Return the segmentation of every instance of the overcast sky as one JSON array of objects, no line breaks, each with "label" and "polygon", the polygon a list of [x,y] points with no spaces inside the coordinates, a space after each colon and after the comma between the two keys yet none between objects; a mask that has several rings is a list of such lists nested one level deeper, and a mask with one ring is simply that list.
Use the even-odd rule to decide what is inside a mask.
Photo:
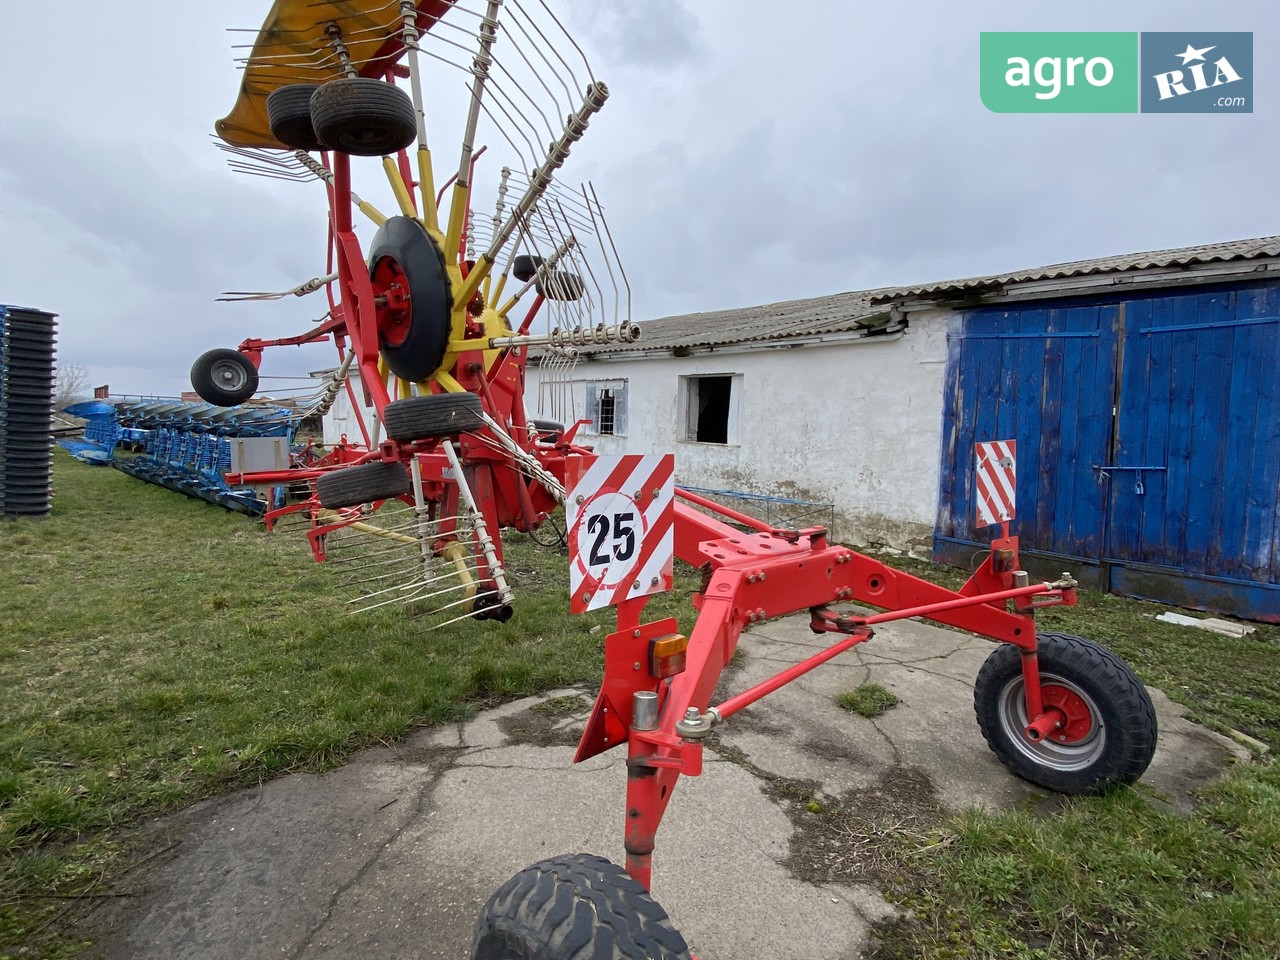
[{"label": "overcast sky", "polygon": [[[897,3],[736,0],[564,0],[554,3],[613,95],[564,170],[569,182],[590,178],[604,205],[633,289],[632,316],[644,319],[861,289],[998,272],[1062,261],[1280,233],[1280,189],[1276,185],[1280,108],[1274,0],[1237,0],[1229,5],[1177,0],[1056,4],[906,0]],[[186,388],[191,361],[207,348],[303,331],[324,308],[315,298],[254,305],[214,303],[223,289],[283,289],[324,272],[324,209],[316,184],[285,184],[232,174],[211,138],[212,124],[231,109],[240,83],[231,45],[252,39],[225,28],[260,26],[269,0],[74,0],[61,7],[42,0],[3,0],[6,76],[0,113],[0,300],[60,313],[59,358],[83,364],[115,393],[173,394]],[[1254,31],[1254,113],[1227,115],[1010,115],[987,112],[978,95],[979,32],[985,30]],[[269,351],[262,374],[290,374],[331,365],[331,346]],[[456,143],[433,142],[437,154],[456,154]]]}]

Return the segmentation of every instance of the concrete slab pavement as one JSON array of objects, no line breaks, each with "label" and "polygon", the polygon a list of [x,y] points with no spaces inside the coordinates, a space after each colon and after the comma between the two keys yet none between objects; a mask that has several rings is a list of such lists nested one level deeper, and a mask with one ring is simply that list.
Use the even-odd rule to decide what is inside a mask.
[{"label": "concrete slab pavement", "polygon": [[[98,955],[113,960],[280,957],[313,960],[342,957],[467,958],[475,918],[492,890],[526,865],[557,853],[585,851],[621,862],[625,757],[617,750],[574,767],[571,754],[594,691],[559,691],[555,711],[532,710],[544,697],[508,704],[461,725],[420,733],[393,747],[365,751],[341,768],[322,775],[294,775],[203,804],[151,825],[151,841],[159,851],[144,882],[147,892],[100,917]],[[683,778],[658,836],[653,893],[703,960],[757,957],[836,960],[861,956],[875,922],[894,912],[867,884],[822,882],[804,856],[803,815],[779,784],[802,783],[821,802],[857,802],[872,812],[883,804],[886,826],[976,806],[996,808],[1047,795],[1010,775],[989,751],[973,719],[971,686],[992,643],[915,621],[883,626],[874,638],[726,722],[701,778]],[[1187,721],[1166,697],[1154,690],[1161,742],[1144,782],[1175,807],[1187,808],[1193,791],[1219,774],[1243,748]],[[743,654],[721,690],[741,690],[824,646],[801,617],[764,624],[743,637]],[[902,703],[874,721],[846,713],[831,698],[870,679],[885,685]]]}]

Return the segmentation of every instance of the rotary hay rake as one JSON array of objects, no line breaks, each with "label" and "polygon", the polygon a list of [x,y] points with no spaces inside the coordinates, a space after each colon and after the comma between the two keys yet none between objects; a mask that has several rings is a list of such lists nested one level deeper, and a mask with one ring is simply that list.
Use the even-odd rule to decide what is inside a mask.
[{"label": "rotary hay rake", "polygon": [[[267,513],[267,523],[302,521],[316,559],[343,564],[362,608],[404,603],[443,624],[463,617],[509,619],[515,602],[503,568],[501,530],[537,531],[597,459],[575,439],[580,425],[532,419],[524,404],[525,361],[530,347],[544,349],[564,376],[573,369],[575,345],[632,342],[641,332],[630,320],[629,289],[593,188],[567,190],[554,178],[609,93],[544,3],[490,0],[480,10],[445,0],[276,0],[245,61],[245,78],[234,110],[215,127],[234,169],[286,181],[319,181],[328,202],[328,257],[324,273],[287,291],[228,293],[227,300],[324,294],[328,310],[314,329],[293,338],[245,340],[236,350],[214,350],[195,361],[192,384],[209,402],[233,406],[254,394],[265,348],[334,340],[343,374],[354,368],[373,415],[336,467],[230,475],[233,485],[315,484],[309,500]],[[734,713],[872,636],[875,624],[921,616],[999,641],[974,688],[978,722],[992,749],[1014,773],[1049,789],[1085,794],[1140,777],[1154,753],[1156,733],[1152,704],[1132,671],[1107,650],[1080,638],[1035,632],[1036,607],[1075,603],[1075,581],[1029,584],[1006,524],[983,564],[960,591],[949,591],[829,541],[823,527],[784,531],[680,489],[665,519],[639,530],[632,513],[613,514],[614,558],[673,533],[674,554],[702,571],[696,622],[686,637],[674,619],[644,622],[645,595],[615,600],[618,628],[604,640],[604,680],[574,759],[626,749],[625,869],[584,854],[551,858],[522,871],[493,895],[476,925],[474,957],[689,957],[686,943],[648,893],[656,832],[680,775],[699,775],[705,736]],[[715,706],[710,698],[744,628],[763,620],[805,610],[815,633],[839,637],[826,650]],[[437,189],[423,91],[451,89],[424,81],[426,60],[449,73],[465,104],[457,170]],[[487,147],[474,148],[483,118],[512,158],[501,170],[490,216],[477,216],[474,174]],[[389,217],[352,188],[353,158],[376,158],[397,212]],[[613,489],[643,491],[632,457],[607,469]],[[366,249],[357,234],[354,213],[376,228]],[[348,377],[343,388],[358,409],[357,389]]]}]

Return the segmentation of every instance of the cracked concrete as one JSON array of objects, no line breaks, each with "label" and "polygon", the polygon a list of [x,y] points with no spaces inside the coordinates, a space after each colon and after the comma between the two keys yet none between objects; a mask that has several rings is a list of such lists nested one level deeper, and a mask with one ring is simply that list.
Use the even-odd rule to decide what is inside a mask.
[{"label": "cracked concrete", "polygon": [[[344,957],[467,958],[475,918],[492,890],[525,866],[553,854],[586,850],[621,862],[625,756],[616,750],[574,767],[566,731],[581,729],[582,710],[531,712],[534,699],[488,711],[470,722],[422,732],[393,747],[365,751],[341,768],[322,775],[297,774],[194,807],[152,826],[156,848],[179,837],[167,855],[150,862],[143,896],[115,902],[97,917],[98,955],[113,960],[286,957],[307,960]],[[762,782],[812,781],[820,795],[886,800],[895,777],[923,775],[933,787],[929,802],[946,811],[1017,804],[1046,794],[1010,775],[989,752],[972,716],[972,682],[992,645],[967,635],[908,620],[881,628],[876,637],[727,721],[719,735],[729,760],[708,749],[703,776],[681,780],[658,837],[653,892],[703,960],[760,957],[821,960],[859,957],[874,924],[894,911],[865,883],[815,883],[798,879],[787,866],[798,838],[785,798],[771,799]],[[1153,691],[1161,728],[1160,748],[1144,782],[1171,805],[1186,810],[1194,790],[1219,773],[1242,748],[1187,721],[1160,691]],[[823,646],[802,617],[765,624],[748,634],[720,692],[742,690]],[[886,686],[902,703],[872,721],[837,708],[832,697],[871,679]]]}]

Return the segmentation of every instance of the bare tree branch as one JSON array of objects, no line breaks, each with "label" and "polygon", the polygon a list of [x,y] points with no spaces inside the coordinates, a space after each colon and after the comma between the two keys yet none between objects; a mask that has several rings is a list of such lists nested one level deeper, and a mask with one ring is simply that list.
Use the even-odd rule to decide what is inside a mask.
[{"label": "bare tree branch", "polygon": [[73,362],[58,363],[56,371],[55,388],[55,409],[59,411],[78,401],[90,398],[89,373],[84,364]]}]

